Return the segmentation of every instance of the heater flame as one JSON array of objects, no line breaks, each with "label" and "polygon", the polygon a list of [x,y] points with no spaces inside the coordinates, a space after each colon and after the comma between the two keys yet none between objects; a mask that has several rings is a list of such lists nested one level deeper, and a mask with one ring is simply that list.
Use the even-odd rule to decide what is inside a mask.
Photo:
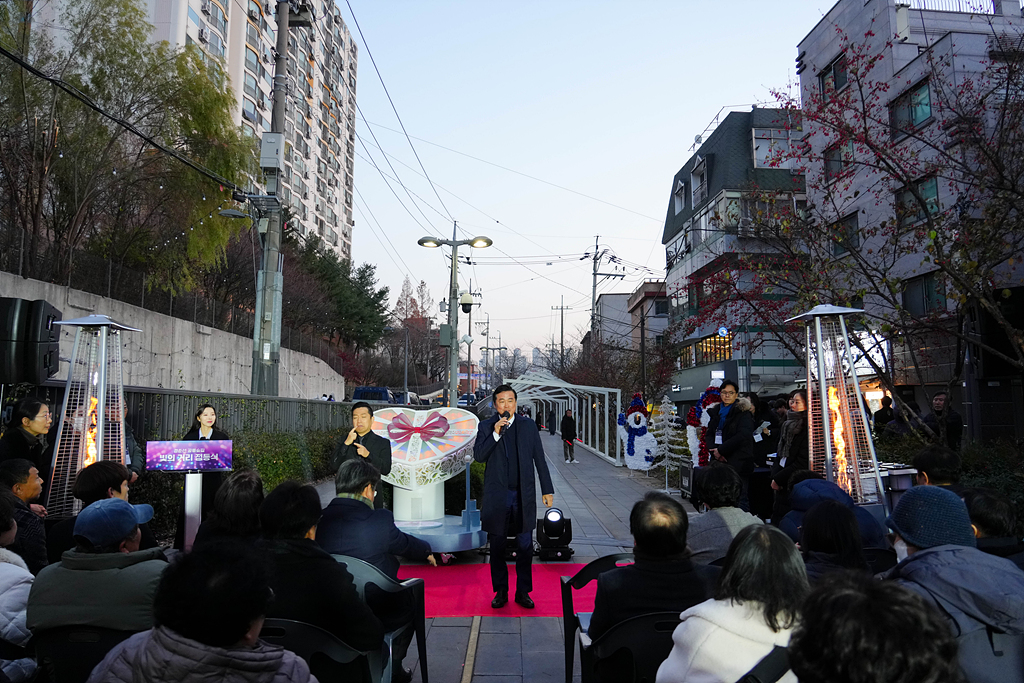
[{"label": "heater flame", "polygon": [[850,494],[850,483],[848,475],[848,466],[846,454],[846,445],[844,437],[844,425],[842,415],[840,411],[840,402],[836,387],[828,387],[828,404],[833,416],[833,425],[832,436],[835,447],[835,459],[834,463],[835,483]]},{"label": "heater flame", "polygon": [[96,440],[96,436],[98,421],[98,416],[97,412],[98,400],[96,397],[91,397],[89,407],[86,417],[86,427],[85,431],[86,445],[86,455],[83,462],[83,468],[93,464],[97,462],[98,456]]}]

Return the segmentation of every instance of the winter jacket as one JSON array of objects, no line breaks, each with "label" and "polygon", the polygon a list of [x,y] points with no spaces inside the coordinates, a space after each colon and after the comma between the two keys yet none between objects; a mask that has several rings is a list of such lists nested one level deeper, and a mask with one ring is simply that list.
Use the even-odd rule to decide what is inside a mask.
[{"label": "winter jacket", "polygon": [[221,648],[202,644],[162,627],[156,627],[133,636],[113,648],[93,671],[87,683],[191,683],[301,683],[316,682],[305,662],[291,651],[259,641],[255,648]]},{"label": "winter jacket", "polygon": [[740,530],[748,526],[763,523],[761,519],[736,507],[724,507],[710,510],[702,514],[689,515],[689,526],[687,534],[687,544],[691,552],[690,558],[693,563],[706,565],[720,558],[724,557],[733,539]]},{"label": "winter jacket", "polygon": [[[24,645],[32,635],[26,624],[26,616],[28,596],[34,578],[20,556],[8,550],[0,548],[0,637],[16,645]],[[29,680],[36,670],[36,662],[29,657],[17,660],[0,660],[0,670],[12,681],[16,683]]]},{"label": "winter jacket", "polygon": [[20,555],[33,575],[37,575],[48,564],[45,527],[42,519],[31,509],[30,505],[9,493],[9,499],[14,507],[14,517],[18,525],[15,542],[7,548],[11,551]]},{"label": "winter jacket", "polygon": [[[776,633],[766,623],[758,602],[739,603],[728,600],[710,599],[681,613],[682,621],[673,634],[674,645],[668,657],[658,668],[656,683],[734,683],[752,668],[776,646],[788,646],[792,630],[783,629]],[[792,672],[788,672],[779,680],[783,683],[797,683],[797,678]]]},{"label": "winter jacket", "polygon": [[726,462],[742,476],[748,476],[754,471],[753,448],[754,444],[753,433],[755,427],[752,402],[745,398],[738,398],[731,406],[724,423],[721,427],[722,433],[722,444],[716,444],[716,434],[720,428],[719,423],[722,404],[713,405],[708,410],[709,422],[705,435],[705,443],[708,450],[717,449],[726,458]]},{"label": "winter jacket", "polygon": [[34,436],[21,427],[9,427],[0,438],[0,462],[15,459],[26,459],[34,464],[42,478],[47,482],[50,468],[50,459],[47,454],[52,454],[52,450],[48,445],[47,435]]},{"label": "winter jacket", "polygon": [[870,512],[854,503],[853,498],[836,484],[821,479],[810,479],[798,483],[790,494],[789,503],[792,509],[779,523],[779,528],[786,533],[795,542],[799,542],[799,529],[802,524],[804,514],[815,504],[824,500],[835,500],[850,508],[854,512],[861,534],[863,548],[885,548],[886,544],[884,531],[878,522]]},{"label": "winter jacket", "polygon": [[782,426],[777,457],[771,472],[771,477],[784,492],[787,488],[788,480],[794,471],[809,469],[809,447],[807,421],[807,411],[792,411],[788,413],[786,421]]},{"label": "winter jacket", "polygon": [[1020,568],[1024,571],[1024,542],[1015,537],[983,537],[977,539],[977,548],[986,553],[1011,560]]},{"label": "winter jacket", "polygon": [[[880,576],[885,579],[895,580],[920,594],[928,601],[938,606],[940,612],[948,619],[953,635],[958,639],[989,627],[997,631],[1018,637],[1024,635],[1024,573],[1008,559],[993,556],[975,548],[956,545],[944,545],[917,551]],[[961,662],[968,680],[991,680],[985,671],[972,671],[961,656]]]},{"label": "winter jacket", "polygon": [[[816,551],[804,551],[803,557],[809,582],[813,586],[819,585],[823,577],[834,572],[852,569],[852,567],[845,566],[838,561],[838,556],[832,554]],[[866,560],[859,569],[866,573],[870,571]]]},{"label": "winter jacket", "polygon": [[575,441],[577,436],[576,429],[576,424],[575,419],[567,415],[562,418],[560,426],[560,433],[563,441]]}]

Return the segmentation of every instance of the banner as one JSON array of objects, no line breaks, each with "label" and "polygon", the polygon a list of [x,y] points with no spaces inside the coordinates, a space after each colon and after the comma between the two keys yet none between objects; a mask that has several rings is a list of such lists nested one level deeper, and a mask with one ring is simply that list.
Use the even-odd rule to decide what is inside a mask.
[{"label": "banner", "polygon": [[232,440],[198,440],[196,441],[151,441],[146,444],[146,470],[183,471],[230,471],[232,467]]}]

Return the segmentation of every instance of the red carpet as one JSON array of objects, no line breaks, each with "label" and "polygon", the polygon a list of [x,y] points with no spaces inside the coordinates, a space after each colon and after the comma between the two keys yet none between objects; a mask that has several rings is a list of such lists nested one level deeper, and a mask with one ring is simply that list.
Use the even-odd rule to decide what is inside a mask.
[{"label": "red carpet", "polygon": [[[494,596],[491,586],[489,564],[469,564],[433,567],[426,565],[411,565],[399,567],[399,579],[415,578],[425,579],[426,617],[464,617],[480,615],[493,616],[526,616],[549,617],[562,615],[560,587],[560,576],[573,576],[584,564],[533,564],[533,590],[530,595],[537,607],[531,611],[514,603],[515,567],[509,564],[510,599],[508,605],[500,609],[492,609],[490,603]],[[575,611],[592,611],[596,588],[596,580],[574,593]]]}]

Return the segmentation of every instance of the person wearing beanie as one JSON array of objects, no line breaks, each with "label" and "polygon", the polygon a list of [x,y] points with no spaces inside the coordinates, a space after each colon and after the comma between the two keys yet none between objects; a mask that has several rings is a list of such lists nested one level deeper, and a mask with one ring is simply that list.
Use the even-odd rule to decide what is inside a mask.
[{"label": "person wearing beanie", "polygon": [[140,550],[140,525],[151,520],[154,513],[152,506],[145,504],[133,505],[120,498],[106,498],[88,505],[77,516],[74,529],[75,549],[64,552],[60,562],[47,566],[37,577],[28,596],[27,625],[33,631],[63,626],[86,625],[128,631],[141,631],[153,627],[153,601],[160,578],[168,562],[160,548]]},{"label": "person wearing beanie", "polygon": [[[935,486],[915,486],[902,496],[886,521],[894,536],[893,545],[900,563],[880,576],[884,579],[893,580],[920,594],[944,615],[960,646],[960,662],[968,680],[1020,680],[1019,664],[993,654],[990,637],[993,632],[1018,637],[1024,636],[1024,573],[1010,560],[985,553],[977,549],[974,529],[965,504],[954,492]],[[992,673],[1012,664],[1017,671],[1006,670],[1006,677],[992,677]]]}]

